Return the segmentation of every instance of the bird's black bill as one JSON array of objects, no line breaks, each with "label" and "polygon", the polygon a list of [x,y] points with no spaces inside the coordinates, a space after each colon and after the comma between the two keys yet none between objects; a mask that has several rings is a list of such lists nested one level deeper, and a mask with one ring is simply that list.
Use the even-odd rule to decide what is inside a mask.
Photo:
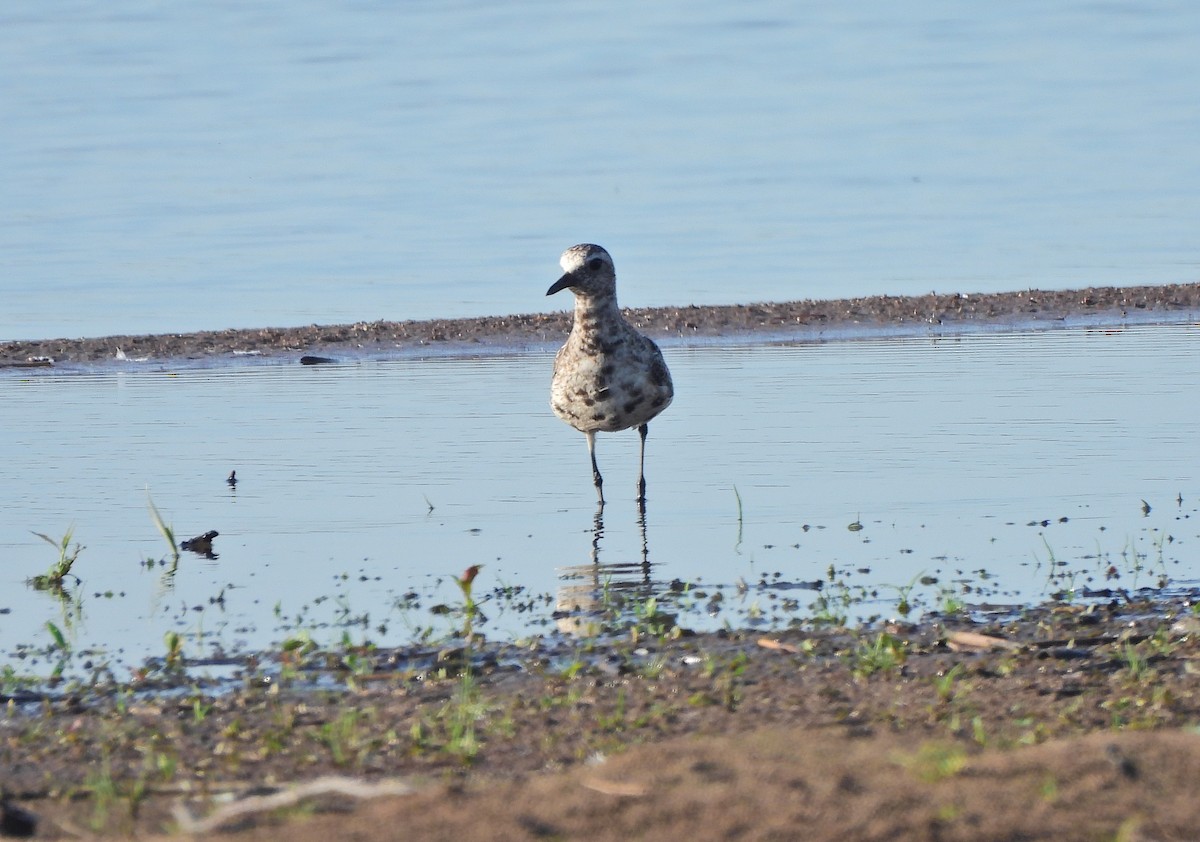
[{"label": "bird's black bill", "polygon": [[572,286],[573,278],[572,274],[565,274],[549,288],[546,294],[548,296],[554,294]]}]

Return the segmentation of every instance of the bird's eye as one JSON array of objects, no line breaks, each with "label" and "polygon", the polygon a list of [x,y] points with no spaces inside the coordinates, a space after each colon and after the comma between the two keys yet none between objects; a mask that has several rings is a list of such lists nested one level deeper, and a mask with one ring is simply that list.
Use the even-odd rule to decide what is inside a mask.
[{"label": "bird's eye", "polygon": [[603,259],[599,257],[592,257],[586,261],[587,268],[594,271],[600,269],[604,263]]}]

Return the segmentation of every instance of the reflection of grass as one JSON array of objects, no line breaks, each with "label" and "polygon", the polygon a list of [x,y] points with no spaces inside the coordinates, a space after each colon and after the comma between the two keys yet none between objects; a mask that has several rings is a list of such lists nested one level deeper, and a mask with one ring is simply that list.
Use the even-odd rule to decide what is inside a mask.
[{"label": "reflection of grass", "polygon": [[[1125,545],[1120,552],[1120,556],[1125,565],[1127,572],[1133,576],[1132,589],[1138,588],[1141,575],[1149,572],[1149,565],[1150,553],[1139,550],[1136,539],[1127,538]],[[1166,532],[1160,532],[1152,542],[1159,571],[1157,582],[1157,588],[1165,588],[1169,581],[1164,558],[1164,547],[1167,537]]]},{"label": "reflection of grass", "polygon": [[148,496],[148,505],[154,524],[169,546],[173,560],[177,563],[180,557],[180,553],[172,527],[166,524],[152,499]]},{"label": "reflection of grass", "polygon": [[52,645],[48,647],[47,654],[58,653],[58,659],[50,679],[52,683],[60,679],[71,655],[72,648],[63,631],[52,621],[46,621],[45,626],[52,639]]},{"label": "reflection of grass", "polygon": [[53,648],[58,650],[66,654],[70,652],[70,646],[65,636],[59,627],[51,621],[47,621],[45,625],[54,643]]},{"label": "reflection of grass", "polygon": [[[1058,560],[1052,547],[1043,533],[1041,539],[1047,553],[1046,563],[1047,567],[1047,587],[1058,587],[1057,591],[1051,594],[1052,598],[1068,603],[1073,602],[1078,595],[1078,588],[1076,584],[1076,580],[1081,571],[1067,571],[1067,562]],[[1035,552],[1034,557],[1041,563]]]},{"label": "reflection of grass", "polygon": [[737,532],[737,536],[734,549],[736,553],[740,555],[740,548],[743,538],[743,506],[741,497],[735,484],[733,488],[737,505],[737,521],[738,527]]}]

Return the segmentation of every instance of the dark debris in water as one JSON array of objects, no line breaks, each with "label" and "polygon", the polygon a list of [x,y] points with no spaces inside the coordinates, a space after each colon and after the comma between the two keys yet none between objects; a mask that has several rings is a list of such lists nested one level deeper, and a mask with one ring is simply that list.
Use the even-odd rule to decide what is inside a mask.
[{"label": "dark debris in water", "polygon": [[192,552],[210,559],[215,559],[219,557],[213,552],[213,540],[220,535],[217,530],[210,530],[202,534],[186,540],[181,543],[181,549]]}]

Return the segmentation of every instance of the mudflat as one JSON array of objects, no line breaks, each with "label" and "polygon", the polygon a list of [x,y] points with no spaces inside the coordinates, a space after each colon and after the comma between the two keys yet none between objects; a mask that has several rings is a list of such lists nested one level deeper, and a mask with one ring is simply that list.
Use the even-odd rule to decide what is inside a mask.
[{"label": "mudflat", "polygon": [[[646,634],[579,642],[576,660],[547,659],[537,645],[491,658],[480,641],[448,647],[440,667],[401,669],[396,652],[268,653],[247,674],[274,676],[216,692],[187,684],[150,694],[140,682],[163,687],[168,675],[134,676],[127,685],[61,693],[9,705],[0,722],[0,784],[15,820],[33,821],[36,838],[156,837],[264,840],[661,839],[841,840],[1194,839],[1200,790],[1200,624],[1189,602],[1152,603],[1115,590],[1106,598],[1047,604],[1006,620],[981,625],[957,613],[857,630],[829,627],[774,633]],[[324,687],[294,686],[281,665],[289,659],[300,678],[324,662]],[[474,654],[471,670],[462,670],[464,650]]]},{"label": "mudflat", "polygon": [[[1132,315],[1200,313],[1200,283],[1159,286],[1103,287],[1064,291],[1027,291],[985,294],[937,294],[719,306],[690,306],[626,310],[627,317],[638,329],[655,338],[760,335],[776,338],[818,339],[837,330],[903,326],[949,327],[991,324],[1048,325],[1074,316],[1117,322]],[[119,352],[129,358],[193,360],[252,355],[262,357],[353,354],[385,354],[434,347],[462,346],[465,351],[486,345],[516,348],[556,343],[570,330],[570,311],[552,313],[415,321],[376,321],[351,324],[208,331],[192,333],[0,342],[0,366],[111,361]]]}]

